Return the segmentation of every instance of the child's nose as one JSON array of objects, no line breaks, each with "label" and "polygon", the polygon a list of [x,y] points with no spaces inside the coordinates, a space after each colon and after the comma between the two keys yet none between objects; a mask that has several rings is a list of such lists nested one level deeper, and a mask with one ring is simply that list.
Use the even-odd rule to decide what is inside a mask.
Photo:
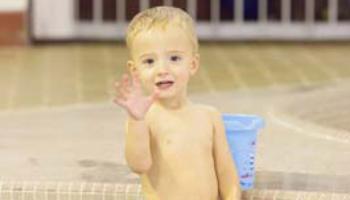
[{"label": "child's nose", "polygon": [[167,69],[167,67],[159,67],[158,71],[157,72],[158,77],[159,76],[163,76],[168,74],[169,73]]},{"label": "child's nose", "polygon": [[167,63],[165,62],[161,62],[157,67],[157,74],[160,75],[168,74],[169,72],[169,68]]}]

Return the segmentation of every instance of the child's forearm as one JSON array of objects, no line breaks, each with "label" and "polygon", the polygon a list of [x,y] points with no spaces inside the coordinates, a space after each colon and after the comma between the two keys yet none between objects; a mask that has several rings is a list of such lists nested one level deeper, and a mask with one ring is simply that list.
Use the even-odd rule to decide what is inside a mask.
[{"label": "child's forearm", "polygon": [[222,200],[240,200],[241,198],[241,190],[239,184],[236,180],[236,177],[233,177],[229,175],[226,175],[226,179],[225,179],[221,182],[219,190],[220,190],[220,195]]},{"label": "child's forearm", "polygon": [[140,174],[144,173],[148,171],[152,164],[152,159],[150,147],[150,133],[147,125],[144,120],[136,120],[129,118],[127,122],[126,138],[125,153],[126,159],[130,168],[135,172]]},{"label": "child's forearm", "polygon": [[238,187],[236,187],[234,186],[229,194],[223,198],[221,199],[224,200],[240,200],[241,198],[241,193],[239,185]]}]

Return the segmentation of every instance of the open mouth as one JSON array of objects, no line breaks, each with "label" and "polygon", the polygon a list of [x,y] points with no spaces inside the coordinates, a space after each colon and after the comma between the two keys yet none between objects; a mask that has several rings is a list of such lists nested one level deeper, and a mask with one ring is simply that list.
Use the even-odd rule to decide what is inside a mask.
[{"label": "open mouth", "polygon": [[164,90],[162,89],[167,89],[171,87],[174,83],[174,81],[164,80],[166,81],[162,81],[156,82],[156,85],[158,88]]}]

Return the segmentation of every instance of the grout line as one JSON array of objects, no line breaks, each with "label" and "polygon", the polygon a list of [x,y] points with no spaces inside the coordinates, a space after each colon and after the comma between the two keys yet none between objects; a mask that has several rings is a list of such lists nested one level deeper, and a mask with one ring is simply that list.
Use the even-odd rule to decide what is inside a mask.
[{"label": "grout line", "polygon": [[42,101],[43,105],[47,107],[49,106],[50,98],[50,88],[51,82],[50,75],[49,71],[51,67],[50,63],[50,59],[51,55],[50,50],[47,50],[43,52],[43,64],[44,62],[42,77]]},{"label": "grout line", "polygon": [[293,64],[293,61],[292,61],[287,57],[281,53],[275,47],[270,49],[270,52],[274,55],[281,58],[283,57],[286,59],[280,59],[281,63],[283,63],[283,65],[282,66],[286,68],[289,71],[294,71],[294,72],[297,76],[299,79],[301,83],[301,85],[306,87],[311,86],[311,82],[307,77],[305,73],[298,67],[296,66],[298,65]]},{"label": "grout line", "polygon": [[[237,64],[233,61],[229,59],[228,60],[228,56],[225,51],[221,51],[221,50],[216,44],[215,47],[215,51],[214,52],[221,62],[223,67],[224,65],[232,77],[233,76],[235,81],[239,86],[239,88],[245,88],[245,89],[249,88],[240,75],[240,73],[238,69],[236,68]],[[225,64],[228,63],[228,65]]]},{"label": "grout line", "polygon": [[106,200],[106,184],[103,184],[102,195],[102,200]]},{"label": "grout line", "polygon": [[10,182],[10,188],[9,186],[10,190],[9,192],[10,194],[10,200],[14,200],[14,182],[12,182],[14,181]]},{"label": "grout line", "polygon": [[276,116],[273,111],[268,111],[267,114],[273,123],[276,123],[280,125],[289,129],[291,129],[298,133],[310,136],[321,139],[343,143],[347,143],[346,144],[350,143],[350,141],[344,140],[340,138],[328,135],[329,134],[323,134],[317,133],[319,134],[309,133],[311,132],[304,129],[300,126],[298,124],[294,124],[288,121],[289,120],[284,120],[283,117],[279,116]]},{"label": "grout line", "polygon": [[83,200],[83,192],[86,184],[84,181],[80,186],[80,190],[79,188],[80,192],[79,190],[80,197],[80,200]]},{"label": "grout line", "polygon": [[96,183],[94,182],[92,184],[91,193],[95,198],[95,195]]},{"label": "grout line", "polygon": [[[106,67],[105,67],[106,85],[106,95],[107,99],[112,100],[115,94],[114,87],[114,83],[116,80],[117,82],[116,77],[117,72],[114,70],[113,65],[114,64],[113,59],[115,59],[113,56],[114,51],[111,51],[115,48],[111,49],[112,50],[105,49],[104,54],[105,58],[103,58],[109,61],[105,63]],[[124,66],[119,66],[121,67],[125,67],[126,64],[122,65]],[[124,70],[124,69],[122,71],[126,72]],[[126,63],[126,60],[125,61]]]},{"label": "grout line", "polygon": [[57,191],[56,196],[56,200],[60,200],[61,186],[61,182],[58,182],[57,185],[57,189],[56,187]]},{"label": "grout line", "polygon": [[27,192],[26,189],[27,184],[24,180],[21,185],[22,185],[21,200],[25,200],[25,193]]},{"label": "grout line", "polygon": [[117,200],[117,194],[119,194],[118,189],[117,185],[118,186],[117,184],[114,184],[113,197],[114,200]]},{"label": "grout line", "polygon": [[257,190],[253,190],[251,194],[250,195],[250,200],[253,200],[254,199],[257,192]]},{"label": "grout line", "polygon": [[[10,110],[14,108],[16,104],[16,98],[18,95],[18,88],[20,77],[20,69],[18,65],[19,64],[14,64],[12,68],[12,78],[10,86],[10,90],[9,93],[7,106],[8,110]],[[20,60],[21,59],[16,57],[16,60]]]},{"label": "grout line", "polygon": [[261,195],[260,195],[262,200],[265,200],[265,198],[267,195],[268,191],[264,190],[261,190]]},{"label": "grout line", "polygon": [[209,91],[210,94],[215,95],[217,94],[215,87],[211,79],[208,74],[208,70],[206,68],[202,68],[200,67],[198,71],[198,74],[200,78],[203,82],[206,87]]},{"label": "grout line", "polygon": [[[347,54],[344,55],[344,52],[340,51],[335,50],[337,49],[332,49],[331,52],[333,55],[333,59],[330,60],[329,57],[325,57],[325,58],[328,62],[331,61],[333,65],[333,62],[335,66],[339,65],[343,66],[340,68],[344,68],[344,66],[349,65],[350,65],[350,61]],[[347,76],[348,74],[347,78],[349,78],[350,72],[350,68],[346,68],[349,70]]]},{"label": "grout line", "polygon": [[274,194],[272,200],[276,200],[278,196],[279,190],[275,190],[277,191],[274,191]]},{"label": "grout line", "polygon": [[0,182],[0,199],[2,199],[3,189],[3,185],[4,183],[1,179]]},{"label": "grout line", "polygon": [[68,200],[72,200],[72,192],[73,182],[70,182],[68,188],[68,194],[69,192],[68,196]]},{"label": "grout line", "polygon": [[243,49],[245,54],[248,55],[249,59],[255,62],[257,70],[260,71],[260,72],[263,76],[269,83],[270,84],[275,87],[278,85],[277,82],[269,69],[263,61],[250,51],[250,47],[245,47],[241,49]]},{"label": "grout line", "polygon": [[49,200],[48,187],[47,189],[48,185],[49,184],[44,184],[44,192],[45,200]]},{"label": "grout line", "polygon": [[302,52],[304,53],[299,53],[301,57],[302,56],[312,64],[311,66],[321,71],[325,74],[329,76],[330,79],[336,82],[338,82],[340,81],[339,76],[334,70],[334,69],[332,70],[326,65],[318,59],[309,51],[311,50],[306,50],[305,47],[303,47],[297,52]]},{"label": "grout line", "polygon": [[37,200],[38,199],[37,196],[37,188],[38,182],[35,181],[33,184],[34,184],[33,189],[33,194],[32,192],[33,196],[32,195],[33,199],[33,200]]},{"label": "grout line", "polygon": [[312,196],[312,193],[308,192],[306,194],[306,200],[311,200]]},{"label": "grout line", "polygon": [[74,46],[75,59],[73,60],[77,61],[74,63],[75,75],[75,87],[77,96],[76,97],[76,103],[80,103],[83,102],[83,84],[81,75],[82,71],[81,70],[81,50],[79,46],[75,47]]},{"label": "grout line", "polygon": [[[130,190],[130,185],[127,185],[126,188],[126,194],[129,194]],[[129,200],[127,198],[127,195],[125,195],[125,200]]]}]

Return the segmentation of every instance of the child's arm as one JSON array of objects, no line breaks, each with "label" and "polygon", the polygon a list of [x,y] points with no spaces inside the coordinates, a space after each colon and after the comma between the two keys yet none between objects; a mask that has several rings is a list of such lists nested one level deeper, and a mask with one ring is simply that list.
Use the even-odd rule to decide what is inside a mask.
[{"label": "child's arm", "polygon": [[128,112],[129,116],[127,122],[126,139],[125,154],[127,162],[130,168],[135,172],[140,174],[144,173],[148,171],[152,164],[152,158],[150,148],[150,132],[145,119],[146,114],[149,108],[156,98],[157,96],[157,92],[148,97],[144,96],[141,87],[139,78],[134,74],[130,82],[128,75],[123,75],[122,80],[115,85],[118,94],[114,101],[116,103],[122,107]]},{"label": "child's arm", "polygon": [[232,158],[226,138],[224,125],[221,117],[221,113],[215,110],[213,111],[214,131],[214,154],[215,166],[219,184],[219,190],[220,196],[222,200],[239,200],[241,197],[241,193],[239,183],[239,177],[238,179],[236,168]]},{"label": "child's arm", "polygon": [[129,166],[135,173],[142,174],[148,171],[152,164],[152,158],[150,148],[150,133],[147,125],[144,120],[136,120],[131,117],[129,117],[127,121],[126,137],[125,148],[125,155],[127,162]]}]

